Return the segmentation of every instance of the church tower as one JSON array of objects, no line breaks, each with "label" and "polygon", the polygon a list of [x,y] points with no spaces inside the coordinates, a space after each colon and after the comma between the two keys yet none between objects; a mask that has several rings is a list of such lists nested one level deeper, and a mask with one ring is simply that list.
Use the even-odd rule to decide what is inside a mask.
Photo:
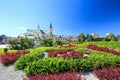
[{"label": "church tower", "polygon": [[53,30],[52,23],[50,23],[49,32],[50,37],[53,37]]},{"label": "church tower", "polygon": [[41,33],[39,23],[37,27],[37,28],[34,34],[34,37],[37,38],[37,39],[42,37],[42,34]]}]

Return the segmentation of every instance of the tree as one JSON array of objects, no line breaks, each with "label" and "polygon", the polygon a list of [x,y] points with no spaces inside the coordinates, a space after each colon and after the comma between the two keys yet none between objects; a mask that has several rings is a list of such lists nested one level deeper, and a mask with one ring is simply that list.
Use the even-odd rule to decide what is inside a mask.
[{"label": "tree", "polygon": [[47,38],[45,39],[41,39],[40,42],[41,45],[44,46],[48,47],[49,46],[53,46],[53,40],[51,38]]},{"label": "tree", "polygon": [[26,49],[31,48],[33,43],[31,39],[25,38],[21,38],[20,41],[20,43],[19,43],[21,47],[21,49]]},{"label": "tree", "polygon": [[54,44],[54,46],[58,46],[58,45],[62,46],[63,44],[64,43],[60,40],[57,40]]},{"label": "tree", "polygon": [[117,39],[119,42],[120,38],[120,35],[117,35]]},{"label": "tree", "polygon": [[83,33],[79,33],[81,34],[78,36],[79,43],[80,41],[81,43],[85,41],[85,37]]},{"label": "tree", "polygon": [[20,38],[22,39],[18,40],[17,39],[9,41],[9,45],[10,44],[12,49],[22,50],[27,49],[32,47],[33,41],[31,39],[25,38]]},{"label": "tree", "polygon": [[0,35],[0,42],[2,42],[2,37]]},{"label": "tree", "polygon": [[86,41],[93,41],[94,39],[95,38],[91,35],[87,34],[86,39]]},{"label": "tree", "polygon": [[114,34],[110,34],[105,37],[107,41],[116,41],[117,39],[115,35]]}]

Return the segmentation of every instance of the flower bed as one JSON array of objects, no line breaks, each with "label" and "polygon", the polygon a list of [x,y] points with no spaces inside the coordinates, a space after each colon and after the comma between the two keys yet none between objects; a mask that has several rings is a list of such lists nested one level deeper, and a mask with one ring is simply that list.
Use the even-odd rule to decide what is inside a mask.
[{"label": "flower bed", "polygon": [[94,69],[94,73],[96,74],[99,79],[100,80],[120,80],[120,67],[113,66],[115,67],[104,67],[101,69]]},{"label": "flower bed", "polygon": [[[81,76],[77,74],[74,72],[63,72],[65,73],[52,74],[47,75],[43,75],[43,76],[38,74],[36,75],[28,75],[28,79],[31,80],[81,80]],[[83,80],[83,79],[82,78],[82,80]]]},{"label": "flower bed", "polygon": [[97,51],[101,51],[114,54],[116,55],[120,55],[120,51],[117,51],[113,49],[110,49],[106,47],[99,47],[96,45],[91,44],[87,46],[88,49],[97,50]]},{"label": "flower bed", "polygon": [[61,46],[58,48],[69,48],[76,47],[76,46],[72,44],[69,44],[65,46]]},{"label": "flower bed", "polygon": [[73,50],[69,52],[66,51],[68,50],[51,50],[47,52],[49,57],[58,57],[71,58],[75,58],[82,57],[84,53],[82,52],[76,51],[78,50]]},{"label": "flower bed", "polygon": [[5,65],[8,65],[12,63],[18,59],[21,55],[26,54],[31,52],[27,50],[20,50],[22,51],[14,52],[10,52],[12,53],[7,52],[1,55],[0,56],[0,62]]}]

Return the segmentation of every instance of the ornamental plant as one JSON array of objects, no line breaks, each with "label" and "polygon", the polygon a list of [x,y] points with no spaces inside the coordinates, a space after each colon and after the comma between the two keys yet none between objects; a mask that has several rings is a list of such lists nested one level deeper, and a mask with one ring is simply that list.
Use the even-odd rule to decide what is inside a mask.
[{"label": "ornamental plant", "polygon": [[[79,73],[79,75],[74,72],[66,72],[62,73],[53,74],[45,75],[38,75],[40,74],[34,75],[28,75],[28,80],[81,80],[81,79],[81,75]],[[83,80],[85,80],[85,78],[82,79]]]},{"label": "ornamental plant", "polygon": [[20,50],[22,51],[14,52],[10,52],[12,53],[6,52],[4,54],[0,55],[0,62],[5,65],[8,65],[16,61],[21,55],[26,54],[31,52],[27,50]]},{"label": "ornamental plant", "polygon": [[82,52],[77,51],[79,50],[73,50],[69,52],[66,50],[51,50],[49,51],[48,52],[48,56],[51,57],[58,57],[71,58],[77,58],[82,57],[84,53]]},{"label": "ornamental plant", "polygon": [[69,48],[76,47],[76,46],[72,44],[69,44],[65,46],[61,46],[58,48]]},{"label": "ornamental plant", "polygon": [[120,80],[120,66],[111,66],[113,67],[105,66],[107,67],[102,67],[102,69],[94,69],[94,71],[93,71],[97,76],[99,79],[100,80]]},{"label": "ornamental plant", "polygon": [[120,51],[117,51],[113,49],[110,49],[106,47],[99,47],[96,45],[91,44],[87,46],[88,49],[97,50],[97,51],[101,51],[113,54],[118,55],[120,55]]}]

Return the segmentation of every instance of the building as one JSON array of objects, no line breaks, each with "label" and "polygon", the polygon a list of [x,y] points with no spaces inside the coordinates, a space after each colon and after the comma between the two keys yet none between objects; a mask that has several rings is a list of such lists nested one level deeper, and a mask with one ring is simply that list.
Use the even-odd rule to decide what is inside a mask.
[{"label": "building", "polygon": [[78,42],[78,37],[72,36],[65,36],[61,35],[63,36],[60,35],[58,36],[54,36],[53,39],[54,42],[58,40],[62,41],[63,42]]},{"label": "building", "polygon": [[105,36],[105,37],[109,35],[115,35],[112,33],[107,33]]},{"label": "building", "polygon": [[53,36],[53,32],[52,23],[50,23],[50,26],[48,30],[41,30],[39,25],[38,24],[37,29],[27,29],[27,31],[28,32],[24,33],[25,37],[37,39],[50,38],[54,37]]},{"label": "building", "polygon": [[99,34],[95,33],[90,34],[95,38],[99,38]]},{"label": "building", "polygon": [[25,37],[32,38],[37,40],[38,39],[51,38],[52,38],[54,42],[58,40],[62,41],[63,42],[70,42],[68,41],[74,42],[78,42],[78,38],[73,36],[68,36],[58,35],[54,35],[53,33],[53,29],[52,24],[51,22],[49,27],[48,30],[42,30],[38,24],[37,29],[27,29],[27,32],[25,33],[24,34]]}]

